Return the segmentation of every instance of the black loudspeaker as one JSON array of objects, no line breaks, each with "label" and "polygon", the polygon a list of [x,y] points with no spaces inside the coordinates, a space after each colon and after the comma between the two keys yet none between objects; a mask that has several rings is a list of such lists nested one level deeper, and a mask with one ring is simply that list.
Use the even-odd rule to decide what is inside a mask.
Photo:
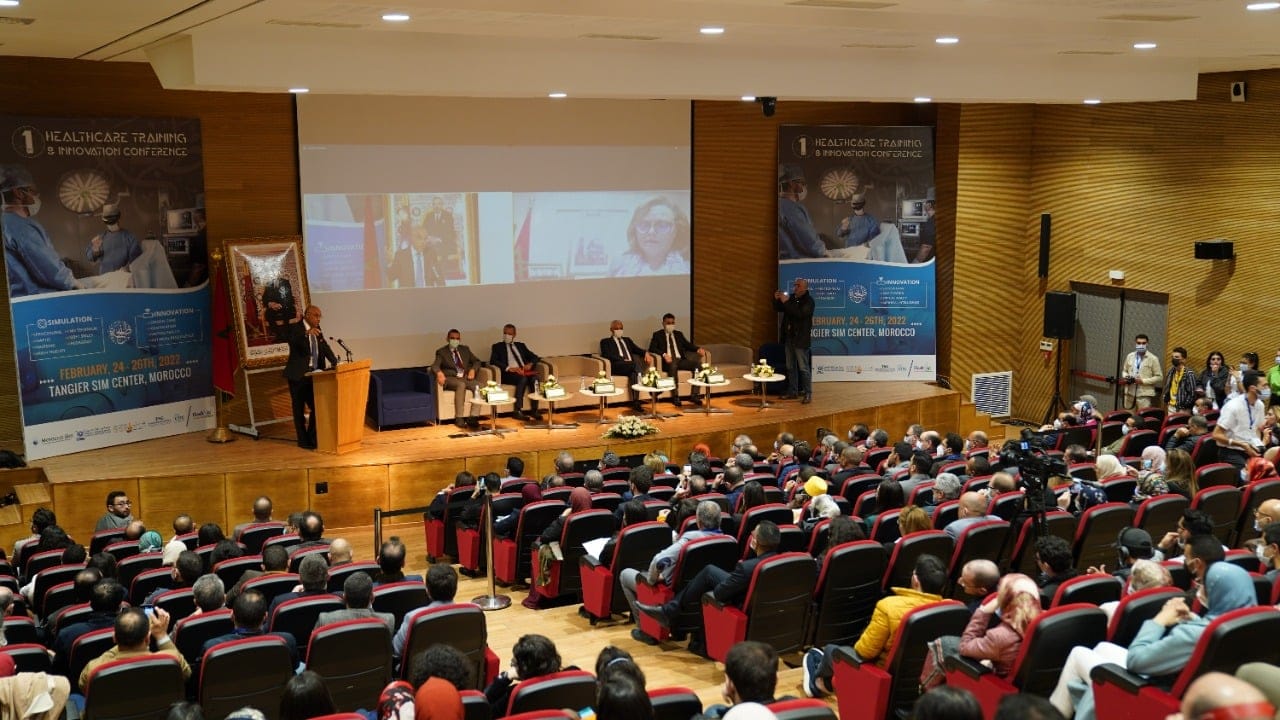
[{"label": "black loudspeaker", "polygon": [[1076,294],[1071,292],[1046,292],[1044,299],[1043,336],[1051,338],[1064,339],[1072,339],[1074,335],[1076,308]]},{"label": "black loudspeaker", "polygon": [[1043,213],[1040,219],[1040,236],[1039,255],[1038,276],[1042,278],[1048,277],[1049,271],[1049,262],[1051,231],[1051,215],[1047,213]]},{"label": "black loudspeaker", "polygon": [[1195,244],[1195,259],[1201,259],[1217,260],[1222,259],[1234,259],[1234,243],[1230,241],[1221,240],[1223,241],[1197,241]]}]

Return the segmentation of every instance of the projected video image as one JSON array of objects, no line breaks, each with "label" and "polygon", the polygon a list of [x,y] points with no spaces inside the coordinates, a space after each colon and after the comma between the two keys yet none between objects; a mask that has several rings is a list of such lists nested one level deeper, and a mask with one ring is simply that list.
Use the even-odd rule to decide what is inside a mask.
[{"label": "projected video image", "polygon": [[332,194],[308,195],[303,199],[307,267],[312,288],[318,292],[391,288],[466,286],[538,281],[689,274],[690,264],[689,191],[608,191],[604,192]]}]

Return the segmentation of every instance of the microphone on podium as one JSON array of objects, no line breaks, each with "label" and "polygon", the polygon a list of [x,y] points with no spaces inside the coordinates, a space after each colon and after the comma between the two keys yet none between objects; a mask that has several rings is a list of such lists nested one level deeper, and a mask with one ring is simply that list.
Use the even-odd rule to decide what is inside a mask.
[{"label": "microphone on podium", "polygon": [[342,339],[331,336],[330,335],[330,339],[335,341],[345,351],[347,358],[346,357],[347,362],[353,362],[353,353],[351,349],[347,346],[345,344]]}]

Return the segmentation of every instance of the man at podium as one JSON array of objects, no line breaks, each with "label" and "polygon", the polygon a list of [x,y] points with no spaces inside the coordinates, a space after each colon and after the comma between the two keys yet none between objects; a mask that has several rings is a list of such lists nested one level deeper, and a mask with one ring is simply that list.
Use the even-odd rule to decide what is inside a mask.
[{"label": "man at podium", "polygon": [[[292,410],[298,446],[304,449],[315,450],[317,442],[313,380],[306,373],[323,369],[337,365],[337,358],[326,342],[319,324],[322,314],[317,306],[311,305],[304,312],[302,322],[288,326],[286,338],[289,348],[289,355],[284,373],[288,383],[292,404]],[[304,413],[309,411],[309,419]]]}]

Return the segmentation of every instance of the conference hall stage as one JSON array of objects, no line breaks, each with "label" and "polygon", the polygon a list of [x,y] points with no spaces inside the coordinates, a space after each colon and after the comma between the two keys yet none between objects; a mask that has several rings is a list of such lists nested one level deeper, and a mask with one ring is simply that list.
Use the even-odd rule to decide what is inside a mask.
[{"label": "conference hall stage", "polygon": [[[732,410],[731,414],[706,415],[691,413],[665,421],[653,421],[660,433],[635,440],[607,440],[600,437],[606,427],[595,424],[596,409],[556,413],[557,421],[578,420],[580,427],[569,430],[534,430],[506,416],[499,419],[500,426],[521,428],[518,433],[455,439],[456,427],[448,425],[377,431],[367,425],[362,449],[341,456],[300,450],[293,441],[291,422],[267,425],[259,441],[243,435],[224,445],[207,442],[205,433],[195,433],[49,459],[40,463],[50,483],[50,495],[61,524],[71,532],[84,534],[104,511],[105,494],[114,489],[126,490],[134,501],[133,513],[164,534],[175,514],[190,513],[198,523],[215,522],[226,528],[247,519],[253,499],[264,493],[273,499],[278,520],[290,511],[311,508],[322,514],[328,528],[364,528],[350,535],[360,545],[370,542],[373,508],[386,510],[424,505],[463,468],[475,473],[501,470],[508,455],[525,459],[527,477],[550,473],[556,453],[566,449],[579,459],[598,458],[607,448],[625,456],[660,449],[675,459],[683,458],[697,442],[707,442],[715,452],[724,452],[736,434],[746,432],[764,449],[783,428],[802,438],[812,438],[817,427],[830,427],[843,434],[854,421],[887,428],[894,437],[913,421],[934,428],[964,431],[993,427],[988,417],[979,414],[954,391],[919,382],[842,382],[818,384],[811,405],[779,400],[763,411],[757,410],[758,398],[745,394],[715,397],[714,406]],[[659,403],[660,410],[671,411],[670,404]],[[610,407],[610,418],[623,411]]]}]

